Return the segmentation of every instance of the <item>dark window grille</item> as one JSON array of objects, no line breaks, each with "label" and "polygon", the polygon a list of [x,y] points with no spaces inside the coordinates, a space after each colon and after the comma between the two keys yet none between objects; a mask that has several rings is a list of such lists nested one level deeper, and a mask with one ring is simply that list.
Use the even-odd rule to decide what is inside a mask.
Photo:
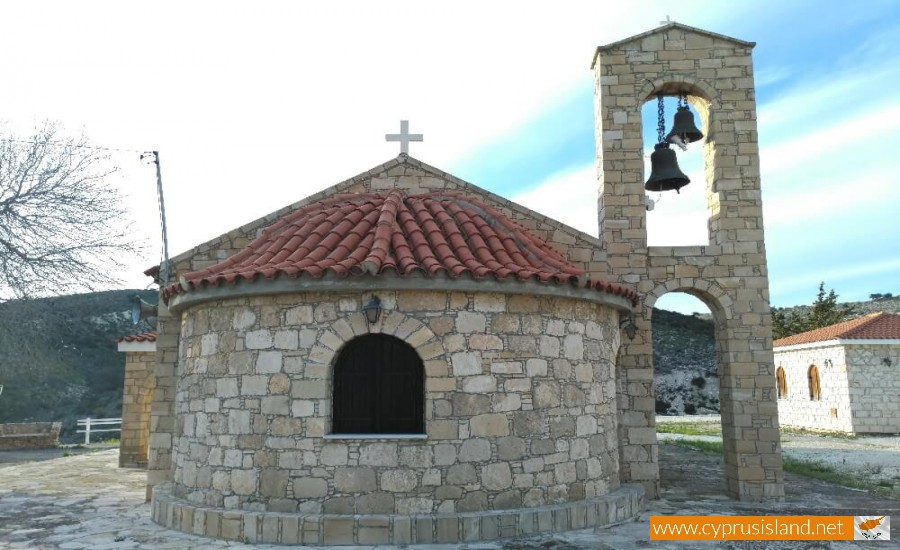
[{"label": "dark window grille", "polygon": [[332,434],[424,434],[424,370],[422,362],[415,349],[398,338],[380,334],[370,334],[358,337],[348,342],[340,352],[335,363],[333,379],[333,421]]}]

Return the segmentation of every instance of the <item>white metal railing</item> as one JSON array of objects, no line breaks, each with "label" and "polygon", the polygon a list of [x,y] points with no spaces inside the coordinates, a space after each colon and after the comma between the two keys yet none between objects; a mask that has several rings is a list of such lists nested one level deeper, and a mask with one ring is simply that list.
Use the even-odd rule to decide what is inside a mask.
[{"label": "white metal railing", "polygon": [[[77,420],[77,427],[82,429],[77,429],[76,433],[85,433],[85,439],[84,444],[86,445],[90,443],[90,434],[93,432],[102,432],[121,431],[122,418],[101,418],[97,419],[87,418]],[[111,426],[113,425],[120,425],[116,428],[100,428],[102,429],[91,428],[94,426]]]}]

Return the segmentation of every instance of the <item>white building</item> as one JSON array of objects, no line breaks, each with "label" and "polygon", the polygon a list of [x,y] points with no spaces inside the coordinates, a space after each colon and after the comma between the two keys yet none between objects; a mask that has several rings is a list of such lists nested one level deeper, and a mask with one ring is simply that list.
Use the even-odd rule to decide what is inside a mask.
[{"label": "white building", "polygon": [[774,344],[778,398],[778,411],[781,425],[820,430],[838,431],[856,434],[869,433],[900,433],[900,315],[879,312],[841,323],[776,340]]}]

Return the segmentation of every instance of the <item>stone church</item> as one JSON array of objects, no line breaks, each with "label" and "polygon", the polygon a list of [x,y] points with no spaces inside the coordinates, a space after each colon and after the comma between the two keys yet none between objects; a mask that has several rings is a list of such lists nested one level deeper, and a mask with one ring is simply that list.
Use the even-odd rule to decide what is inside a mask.
[{"label": "stone church", "polygon": [[[162,281],[154,361],[132,361],[153,369],[132,368],[133,417],[150,430],[135,430],[131,456],[146,454],[153,520],[168,527],[213,537],[282,544],[392,544],[474,541],[604,525],[635,517],[659,491],[650,316],[655,300],[669,292],[687,292],[706,302],[715,318],[728,496],[746,500],[779,499],[783,488],[760,186],[751,43],[670,22],[652,31],[597,48],[591,67],[595,74],[599,236],[586,234],[404,155],[172,258],[168,281]],[[660,95],[685,95],[702,118],[709,212],[709,243],[692,247],[648,247],[641,105]]]}]

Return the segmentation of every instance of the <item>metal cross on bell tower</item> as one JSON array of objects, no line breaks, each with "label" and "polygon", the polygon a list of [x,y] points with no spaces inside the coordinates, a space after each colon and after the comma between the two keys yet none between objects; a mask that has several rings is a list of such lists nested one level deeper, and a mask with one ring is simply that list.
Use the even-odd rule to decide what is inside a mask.
[{"label": "metal cross on bell tower", "polygon": [[401,154],[408,154],[408,148],[409,142],[414,141],[420,142],[424,141],[423,134],[409,134],[409,124],[408,120],[400,120],[400,134],[386,134],[385,137],[386,141],[390,142],[395,141],[399,141],[401,146]]}]

